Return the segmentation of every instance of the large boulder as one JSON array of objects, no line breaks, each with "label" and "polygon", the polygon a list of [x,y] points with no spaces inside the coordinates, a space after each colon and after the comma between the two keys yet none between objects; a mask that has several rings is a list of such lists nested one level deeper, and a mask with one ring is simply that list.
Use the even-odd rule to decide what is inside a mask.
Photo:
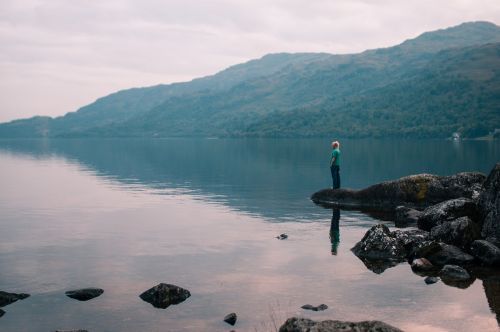
[{"label": "large boulder", "polygon": [[439,241],[459,247],[467,250],[473,241],[480,238],[480,227],[468,217],[466,216],[453,220],[444,222],[432,228],[430,234],[431,239]]},{"label": "large boulder", "polygon": [[318,322],[308,319],[294,317],[289,319],[280,327],[279,332],[376,332],[402,332],[402,330],[387,324],[380,321],[344,322],[346,321],[329,320]]},{"label": "large boulder", "polygon": [[435,266],[454,265],[465,266],[470,265],[474,261],[474,257],[464,252],[455,246],[437,242],[431,242],[417,249],[415,253],[416,258],[425,258],[429,261]]},{"label": "large boulder", "polygon": [[500,163],[497,163],[484,183],[483,190],[479,198],[479,209],[483,220],[482,237],[500,247]]},{"label": "large boulder", "polygon": [[455,265],[445,265],[440,272],[439,275],[443,283],[449,286],[465,289],[469,287],[474,282],[475,278],[471,277],[467,270],[459,266]]},{"label": "large boulder", "polygon": [[405,261],[410,253],[414,251],[422,245],[428,239],[428,233],[424,231],[418,230],[402,231],[398,230],[391,232],[388,227],[383,224],[379,224],[372,227],[356,245],[351,249],[355,255],[363,261],[368,268],[376,273],[381,273],[387,268],[397,265],[397,263]]},{"label": "large boulder", "polygon": [[477,210],[477,205],[473,200],[465,198],[458,198],[445,201],[429,207],[424,210],[418,221],[418,228],[429,231],[434,227],[438,226],[446,221],[453,220],[465,216],[473,216],[476,220]]},{"label": "large boulder", "polygon": [[401,205],[421,209],[448,200],[461,197],[470,198],[474,198],[478,196],[480,192],[482,184],[485,179],[485,175],[478,173],[460,173],[450,176],[441,176],[426,174],[413,175],[401,178],[397,180],[388,181],[373,185],[362,190],[342,189],[324,189],[313,194],[311,198],[315,203],[329,207],[336,207],[393,211],[396,207]]},{"label": "large boulder", "polygon": [[487,298],[488,304],[492,312],[494,312],[496,317],[497,322],[500,326],[500,277],[496,276],[497,277],[490,277],[483,280],[483,287]]},{"label": "large boulder", "polygon": [[471,243],[471,251],[472,255],[478,259],[483,265],[490,266],[500,266],[500,249],[493,244],[485,240],[477,240]]},{"label": "large boulder", "polygon": [[0,291],[0,307],[3,307],[15,302],[19,300],[22,300],[30,296],[29,294],[21,293],[10,293],[2,291]]},{"label": "large boulder", "polygon": [[191,295],[189,291],[180,287],[169,284],[161,283],[147,290],[140,295],[141,299],[151,304],[157,308],[165,309],[171,305],[179,304],[187,299]]}]

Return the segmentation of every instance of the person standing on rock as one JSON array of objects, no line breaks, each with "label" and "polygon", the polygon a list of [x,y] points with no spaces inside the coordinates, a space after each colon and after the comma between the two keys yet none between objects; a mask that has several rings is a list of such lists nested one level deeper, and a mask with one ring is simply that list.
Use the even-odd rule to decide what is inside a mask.
[{"label": "person standing on rock", "polygon": [[338,141],[334,141],[333,143],[332,141],[332,152],[331,156],[330,167],[332,179],[333,186],[331,188],[336,189],[340,188],[340,154],[341,156],[340,148],[340,144]]}]

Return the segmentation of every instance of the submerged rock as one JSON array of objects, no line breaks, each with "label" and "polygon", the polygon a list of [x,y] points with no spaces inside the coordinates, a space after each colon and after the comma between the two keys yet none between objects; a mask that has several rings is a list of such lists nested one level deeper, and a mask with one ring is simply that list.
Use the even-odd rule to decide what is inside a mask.
[{"label": "submerged rock", "polygon": [[164,309],[171,305],[175,305],[180,303],[186,300],[191,295],[189,291],[180,287],[169,284],[161,283],[147,290],[140,295],[141,299],[153,305],[154,307]]},{"label": "submerged rock", "polygon": [[477,240],[471,243],[471,251],[472,255],[478,259],[482,264],[489,266],[500,266],[500,249],[493,244],[485,240]]},{"label": "submerged rock", "polygon": [[301,307],[302,309],[316,311],[323,311],[329,308],[328,307],[326,304],[321,304],[317,306],[313,306],[309,304],[306,304]]},{"label": "submerged rock", "polygon": [[471,264],[474,260],[474,257],[464,252],[455,246],[436,242],[432,242],[418,249],[414,254],[419,258],[423,257],[429,260],[432,264],[437,266],[452,265],[457,265],[462,266]]},{"label": "submerged rock", "polygon": [[275,237],[280,240],[284,240],[288,238],[288,235],[284,233],[282,234],[278,235],[280,236]]},{"label": "submerged rock", "polygon": [[412,261],[411,266],[412,270],[418,272],[423,272],[435,270],[436,268],[430,261],[425,258],[417,258]]},{"label": "submerged rock", "polygon": [[418,220],[422,214],[422,212],[405,206],[399,206],[397,207],[396,207],[394,220],[395,224],[396,227],[401,228],[410,226],[415,225],[417,224]]},{"label": "submerged rock", "polygon": [[3,307],[15,302],[19,300],[22,300],[30,296],[29,294],[21,293],[10,293],[2,291],[0,291],[0,307]]},{"label": "submerged rock", "polygon": [[438,282],[439,280],[439,278],[431,276],[429,276],[425,278],[424,281],[427,285],[433,284]]},{"label": "submerged rock", "polygon": [[237,320],[237,316],[236,313],[230,313],[224,317],[224,322],[225,322],[233,326],[234,326]]},{"label": "submerged rock", "polygon": [[97,297],[103,294],[104,290],[99,288],[83,288],[85,289],[81,289],[73,290],[65,292],[65,295],[71,298],[75,299],[79,301],[87,301]]},{"label": "submerged rock", "polygon": [[0,311],[0,317],[1,317],[5,314],[5,310],[4,312],[1,308]]},{"label": "submerged rock", "polygon": [[401,178],[397,180],[388,181],[373,185],[362,190],[342,189],[324,189],[313,194],[311,198],[315,203],[325,206],[330,207],[334,206],[348,208],[381,210],[392,211],[398,206],[406,206],[416,208],[424,208],[448,200],[456,198],[472,198],[478,196],[485,178],[484,174],[478,173],[460,173],[450,176],[439,176],[427,174],[414,175]]},{"label": "submerged rock", "polygon": [[402,330],[387,324],[380,321],[344,322],[346,321],[328,320],[318,322],[308,319],[294,317],[289,319],[280,327],[279,332],[366,332],[370,331],[385,332],[402,332]]},{"label": "submerged rock", "polygon": [[439,225],[432,228],[430,234],[431,239],[444,242],[445,243],[457,246],[464,249],[468,249],[473,241],[480,238],[480,229],[478,225],[472,221],[469,217],[465,216],[454,220],[444,222]]},{"label": "submerged rock", "polygon": [[479,203],[478,203],[481,216],[483,220],[482,232],[481,233],[482,237],[497,246],[500,246],[500,163],[497,163],[484,183],[483,190],[479,198]]},{"label": "submerged rock", "polygon": [[429,231],[434,227],[438,226],[447,221],[466,216],[471,216],[475,217],[478,213],[476,204],[473,200],[465,198],[458,198],[456,199],[447,200],[427,208],[423,212],[418,221],[418,228]]}]

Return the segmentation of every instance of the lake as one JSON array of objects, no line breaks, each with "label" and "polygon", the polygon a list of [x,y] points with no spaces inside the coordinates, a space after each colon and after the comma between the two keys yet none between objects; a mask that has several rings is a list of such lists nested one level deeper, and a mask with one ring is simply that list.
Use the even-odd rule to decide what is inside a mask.
[{"label": "lake", "polygon": [[[296,315],[313,319],[364,320],[381,320],[407,331],[497,331],[500,314],[500,279],[475,280],[466,290],[439,283],[428,285],[404,263],[378,274],[369,270],[350,250],[371,226],[381,222],[392,224],[355,211],[341,211],[338,227],[332,221],[332,211],[315,205],[308,199],[313,192],[332,185],[329,170],[330,141],[322,139],[180,139],[104,139],[0,140],[0,291],[30,293],[31,297],[2,308],[6,313],[0,320],[0,331],[48,331],[79,328],[91,331],[228,331],[233,329],[221,320],[230,312],[238,313],[236,331],[274,331],[289,317]],[[448,175],[463,171],[479,171],[487,174],[500,159],[500,141],[460,141],[342,140],[342,187],[361,188],[382,181],[417,173]],[[190,290],[191,296],[186,301],[163,310],[141,300],[137,295],[161,282],[174,284]],[[81,302],[65,297],[65,291],[85,287],[101,287],[105,294],[90,301]],[[303,304],[318,305],[326,303],[329,308],[321,313],[300,309]],[[281,232],[289,235],[288,240],[275,239]]]}]

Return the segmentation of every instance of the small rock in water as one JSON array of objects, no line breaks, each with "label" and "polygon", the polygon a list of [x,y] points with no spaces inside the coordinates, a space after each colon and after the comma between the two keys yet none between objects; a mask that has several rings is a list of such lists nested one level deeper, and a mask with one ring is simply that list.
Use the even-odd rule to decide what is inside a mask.
[{"label": "small rock in water", "polygon": [[79,301],[87,301],[99,296],[105,291],[99,288],[83,288],[85,289],[81,289],[69,291],[65,292],[65,295],[71,298],[75,299]]},{"label": "small rock in water", "polygon": [[189,291],[180,287],[169,284],[161,283],[147,290],[140,295],[141,299],[151,304],[157,308],[165,309],[173,304],[175,305],[180,303],[186,300],[191,295]]},{"label": "small rock in water", "polygon": [[233,326],[235,325],[237,318],[237,317],[236,313],[230,313],[224,317],[224,322],[225,322]]},{"label": "small rock in water", "polygon": [[5,313],[6,312],[0,309],[0,317],[2,317]]},{"label": "small rock in water", "polygon": [[306,304],[301,307],[302,309],[316,311],[322,311],[327,309],[329,307],[325,304],[321,304],[318,306],[313,306],[309,304]]},{"label": "small rock in water", "polygon": [[18,300],[22,300],[30,296],[29,294],[22,293],[16,294],[18,293],[10,293],[2,291],[0,291],[0,307],[3,307],[10,304],[15,302]]},{"label": "small rock in water", "polygon": [[280,240],[283,240],[288,238],[288,235],[284,233],[282,234],[278,235],[280,236],[275,237]]},{"label": "small rock in water", "polygon": [[425,283],[429,285],[429,284],[433,284],[438,282],[440,278],[434,277],[429,276],[424,279]]}]

